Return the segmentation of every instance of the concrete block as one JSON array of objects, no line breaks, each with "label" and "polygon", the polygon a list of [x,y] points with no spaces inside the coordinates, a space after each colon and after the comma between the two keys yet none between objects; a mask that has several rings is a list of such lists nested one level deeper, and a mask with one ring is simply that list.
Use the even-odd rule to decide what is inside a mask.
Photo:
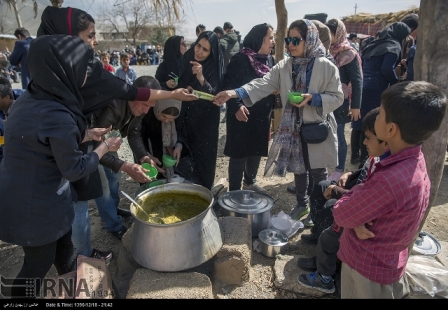
[{"label": "concrete block", "polygon": [[246,218],[230,217],[220,217],[219,222],[223,241],[223,245],[216,255],[214,263],[214,279],[220,283],[232,285],[242,285],[251,279],[252,245],[251,227],[249,222]]},{"label": "concrete block", "polygon": [[305,274],[310,273],[303,270],[298,267],[297,262],[298,258],[305,256],[277,255],[274,267],[274,284],[277,288],[288,291],[305,295],[309,296],[313,298],[318,298],[323,296],[328,295],[315,289],[308,288],[300,284],[297,280],[300,274]]},{"label": "concrete block", "polygon": [[131,280],[129,290],[125,299],[213,299],[212,286],[210,279],[206,275],[194,272],[187,272],[165,273],[152,271],[148,269],[142,268],[137,270]]}]

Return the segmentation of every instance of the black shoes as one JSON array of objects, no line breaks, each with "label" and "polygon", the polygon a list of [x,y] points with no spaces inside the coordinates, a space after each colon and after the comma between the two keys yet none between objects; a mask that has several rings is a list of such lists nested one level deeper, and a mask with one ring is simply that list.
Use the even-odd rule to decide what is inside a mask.
[{"label": "black shoes", "polygon": [[112,259],[113,255],[112,251],[102,251],[95,249],[93,249],[93,251],[91,255],[90,256],[91,258],[102,259],[104,259],[108,264]]},{"label": "black shoes", "polygon": [[313,272],[317,271],[317,269],[316,256],[309,258],[298,258],[297,264],[301,269],[306,271]]},{"label": "black shoes", "polygon": [[318,239],[315,238],[314,235],[311,234],[307,235],[303,235],[302,233],[301,238],[301,240],[306,244],[316,244],[318,243]]},{"label": "black shoes", "polygon": [[117,231],[112,232],[110,233],[118,239],[121,240],[123,236],[127,231],[127,229],[124,225],[122,228]]}]

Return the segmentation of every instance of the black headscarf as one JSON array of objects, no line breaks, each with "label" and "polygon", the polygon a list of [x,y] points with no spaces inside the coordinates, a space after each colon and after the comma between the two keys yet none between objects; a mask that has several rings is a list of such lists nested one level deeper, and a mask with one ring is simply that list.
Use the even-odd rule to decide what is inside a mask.
[{"label": "black headscarf", "polygon": [[273,58],[271,57],[272,61],[268,61],[270,55],[264,55],[258,53],[263,43],[264,38],[267,34],[268,30],[271,26],[265,23],[254,26],[245,37],[242,50],[239,53],[246,55],[249,58],[251,65],[258,76],[262,77],[271,69],[274,64]]},{"label": "black headscarf", "polygon": [[224,62],[222,52],[220,45],[219,39],[215,33],[211,31],[204,31],[199,36],[193,45],[183,56],[180,70],[178,87],[185,88],[196,81],[196,76],[192,72],[192,65],[189,61],[196,61],[194,57],[194,46],[203,38],[207,39],[210,43],[211,47],[211,54],[203,61],[199,62],[202,66],[202,71],[206,80],[217,80],[218,84],[217,88],[221,90],[223,86],[223,82]]},{"label": "black headscarf", "polygon": [[166,68],[166,72],[171,73],[171,72],[177,75],[179,75],[180,68],[180,64],[182,56],[180,49],[181,40],[185,37],[181,36],[174,35],[166,40],[164,47],[163,63],[165,64]]},{"label": "black headscarf", "polygon": [[87,126],[87,121],[82,112],[83,98],[80,90],[85,80],[88,64],[94,57],[93,49],[80,38],[72,36],[62,35],[53,35],[51,36],[42,36],[32,41],[27,58],[27,65],[32,78],[27,88],[32,97],[41,100],[49,100],[59,102],[72,112],[77,117],[77,126],[82,134]]},{"label": "black headscarf", "polygon": [[[122,80],[104,69],[102,64],[98,59],[94,59],[89,63],[88,70],[88,77],[85,85],[81,90],[81,94],[84,100],[84,104],[82,107],[82,113],[88,118],[95,112],[113,100],[118,98],[126,100],[134,100],[138,93],[138,89],[132,86],[127,84]],[[42,13],[41,22],[37,33],[37,37],[44,35],[62,34],[67,35],[78,36],[80,31],[79,27],[78,18],[81,14],[88,14],[85,12],[75,8],[59,8],[48,5]]]},{"label": "black headscarf", "polygon": [[361,52],[363,58],[369,59],[373,57],[382,55],[386,53],[393,53],[400,57],[401,53],[401,42],[410,34],[411,30],[407,25],[401,22],[395,22],[390,25],[385,27],[380,33],[378,39],[371,42],[364,48]]}]

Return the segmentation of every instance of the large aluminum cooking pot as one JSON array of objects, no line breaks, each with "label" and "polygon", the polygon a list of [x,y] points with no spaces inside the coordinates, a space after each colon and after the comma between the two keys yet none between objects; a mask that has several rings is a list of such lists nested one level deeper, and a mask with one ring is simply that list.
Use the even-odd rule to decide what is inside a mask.
[{"label": "large aluminum cooking pot", "polygon": [[246,190],[238,190],[236,191],[231,191],[224,194],[219,197],[218,202],[221,207],[221,212],[223,216],[230,216],[247,218],[251,224],[253,238],[257,237],[260,231],[268,228],[271,215],[270,211],[274,204],[272,197],[262,193]]},{"label": "large aluminum cooking pot", "polygon": [[170,183],[150,188],[144,191],[137,196],[137,203],[140,198],[153,195],[162,192],[174,192],[190,193],[199,195],[211,203],[206,210],[200,214],[188,220],[172,224],[157,224],[145,222],[136,216],[137,208],[133,203],[130,208],[134,221],[134,228],[132,237],[131,252],[134,259],[142,266],[155,271],[175,272],[184,270],[198,266],[212,258],[219,250],[222,246],[222,240],[221,233],[217,217],[211,207],[214,201],[213,195],[210,190],[202,186],[196,184],[180,183]]}]

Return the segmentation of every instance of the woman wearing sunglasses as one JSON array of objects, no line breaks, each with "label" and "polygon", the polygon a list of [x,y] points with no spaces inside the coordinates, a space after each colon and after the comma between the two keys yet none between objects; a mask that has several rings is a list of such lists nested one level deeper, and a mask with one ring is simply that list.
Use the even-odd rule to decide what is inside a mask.
[{"label": "woman wearing sunglasses", "polygon": [[[340,106],[344,99],[338,68],[325,57],[325,49],[319,39],[317,27],[310,21],[305,19],[295,21],[289,26],[288,37],[284,40],[291,57],[281,61],[275,66],[264,77],[255,79],[239,88],[220,92],[216,97],[214,103],[220,105],[232,98],[239,98],[248,107],[278,90],[284,107],[282,119],[269,152],[264,174],[266,176],[274,174],[285,176],[287,172],[294,172],[297,205],[290,214],[293,219],[297,220],[309,212],[308,203],[308,197],[315,184],[327,178],[327,167],[335,167],[337,163],[337,125],[332,112]],[[328,136],[323,142],[316,144],[309,144],[304,142],[300,135],[302,124],[327,122],[328,126]],[[301,92],[303,99],[300,103],[291,103],[287,96],[290,91]]]}]

